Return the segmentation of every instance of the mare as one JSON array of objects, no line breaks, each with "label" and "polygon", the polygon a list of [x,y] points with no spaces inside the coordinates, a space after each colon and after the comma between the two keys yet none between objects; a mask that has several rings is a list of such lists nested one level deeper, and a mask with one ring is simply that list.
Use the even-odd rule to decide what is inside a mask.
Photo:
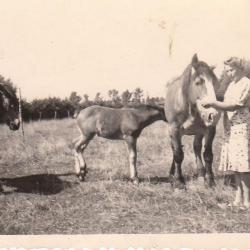
[{"label": "mare", "polygon": [[[187,66],[182,75],[170,82],[166,86],[165,111],[166,119],[169,125],[169,130],[172,150],[173,152],[173,159],[170,171],[170,176],[174,183],[174,181],[181,187],[185,187],[185,181],[182,172],[181,165],[184,157],[184,153],[182,147],[182,135],[194,135],[193,147],[195,155],[197,167],[198,177],[202,177],[209,186],[215,185],[212,167],[213,158],[212,145],[216,130],[216,125],[220,117],[220,113],[212,108],[203,108],[200,102],[203,98],[216,99],[220,98],[219,94],[220,84],[216,76],[213,71],[213,68],[209,66],[204,62],[199,60],[196,53],[192,59],[191,63]],[[203,156],[205,163],[205,168],[201,156],[203,138],[205,138],[204,151]],[[178,177],[176,181],[174,177],[176,166],[177,168]],[[208,175],[208,179],[206,178],[206,174]]]},{"label": "mare", "polygon": [[0,83],[0,118],[1,122],[5,122],[9,127],[12,130],[18,130],[20,125],[19,112],[18,100],[16,96],[14,88],[8,84],[2,83]]},{"label": "mare", "polygon": [[136,166],[137,152],[136,146],[137,140],[144,128],[156,121],[161,120],[166,121],[163,107],[151,105],[140,105],[134,108],[129,107],[118,109],[94,105],[86,108],[80,111],[78,115],[75,115],[77,125],[80,130],[81,134],[80,138],[78,138],[74,145],[75,159],[75,167],[76,173],[80,180],[84,180],[86,173],[86,163],[83,156],[83,152],[92,138],[96,135],[108,139],[114,140],[116,139],[125,141],[126,143],[129,155],[130,177],[135,183],[139,183]]}]

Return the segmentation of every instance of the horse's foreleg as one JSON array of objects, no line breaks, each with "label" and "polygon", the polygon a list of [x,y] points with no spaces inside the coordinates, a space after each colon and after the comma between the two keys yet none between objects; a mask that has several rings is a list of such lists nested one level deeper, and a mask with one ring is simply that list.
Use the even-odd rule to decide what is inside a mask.
[{"label": "horse's foreleg", "polygon": [[208,174],[208,181],[207,179],[208,184],[210,187],[215,185],[213,170],[212,171],[213,155],[212,146],[213,140],[215,136],[216,131],[216,127],[210,127],[208,130],[208,131],[205,136],[205,150],[203,156],[204,157],[206,174]]},{"label": "horse's foreleg", "polygon": [[134,183],[138,184],[139,183],[139,179],[138,178],[136,165],[137,157],[137,152],[136,145],[137,139],[131,136],[129,136],[125,138],[125,139],[127,146],[129,157],[130,176]]},{"label": "horse's foreleg", "polygon": [[[182,148],[181,139],[182,135],[180,133],[179,129],[174,127],[170,129],[171,145],[172,148],[174,161],[173,161],[171,169],[173,174],[174,165],[176,165],[177,168],[178,178],[179,183],[180,181],[181,187],[185,186],[185,181],[182,172],[181,165],[184,158],[184,154]],[[171,172],[170,173],[171,175]]]},{"label": "horse's foreleg", "polygon": [[74,148],[75,164],[75,168],[76,174],[81,181],[83,181],[86,174],[86,163],[83,156],[83,152],[84,150],[87,146],[90,140],[90,138],[88,138],[82,135],[82,136],[78,137],[80,138],[76,141]]},{"label": "horse's foreleg", "polygon": [[197,172],[198,178],[202,177],[204,180],[205,176],[205,168],[203,164],[201,155],[202,145],[202,140],[204,136],[199,134],[200,135],[195,135],[193,143],[193,147],[195,155],[197,168]]}]

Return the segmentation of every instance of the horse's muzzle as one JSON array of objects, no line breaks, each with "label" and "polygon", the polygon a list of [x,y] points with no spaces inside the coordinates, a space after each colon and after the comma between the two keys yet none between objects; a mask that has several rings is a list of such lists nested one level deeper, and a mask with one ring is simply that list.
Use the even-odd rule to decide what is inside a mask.
[{"label": "horse's muzzle", "polygon": [[14,130],[14,131],[19,129],[20,125],[20,123],[19,119],[15,119],[14,121],[11,121],[7,123],[10,129],[10,130]]},{"label": "horse's muzzle", "polygon": [[205,110],[201,113],[201,117],[204,122],[206,126],[215,126],[218,122],[220,118],[221,113],[220,112],[213,108],[209,108],[207,109],[203,109]]},{"label": "horse's muzzle", "polygon": [[200,116],[204,123],[207,127],[211,126],[215,126],[218,122],[220,118],[221,112],[211,107],[209,108],[205,108],[199,103],[197,103],[197,107],[200,114]]}]

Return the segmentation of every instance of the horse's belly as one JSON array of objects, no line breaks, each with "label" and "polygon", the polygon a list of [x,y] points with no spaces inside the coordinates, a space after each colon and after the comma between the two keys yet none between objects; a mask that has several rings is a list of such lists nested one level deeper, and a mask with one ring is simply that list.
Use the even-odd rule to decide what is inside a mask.
[{"label": "horse's belly", "polygon": [[111,126],[98,126],[97,131],[96,135],[97,134],[100,138],[101,137],[108,139],[121,139],[122,137],[122,136],[121,132],[119,128],[115,128]]}]

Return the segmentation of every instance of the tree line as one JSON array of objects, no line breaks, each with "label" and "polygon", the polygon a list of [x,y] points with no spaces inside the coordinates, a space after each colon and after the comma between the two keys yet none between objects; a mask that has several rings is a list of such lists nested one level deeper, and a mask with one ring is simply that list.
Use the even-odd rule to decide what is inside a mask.
[{"label": "tree line", "polygon": [[[47,119],[59,119],[73,117],[75,110],[83,109],[89,106],[94,105],[98,105],[116,108],[120,108],[128,106],[134,106],[142,104],[148,104],[155,105],[164,102],[164,98],[160,97],[155,97],[145,96],[144,92],[141,88],[137,87],[132,91],[126,90],[120,93],[118,90],[114,89],[109,90],[105,99],[100,92],[97,92],[94,98],[91,100],[88,94],[79,95],[76,91],[71,92],[71,94],[67,98],[52,97],[35,99],[31,101],[27,101],[26,99],[21,99],[22,115],[24,121],[29,121]],[[0,74],[0,83],[9,85],[18,97],[17,88],[10,79],[6,79]]]},{"label": "tree line", "polygon": [[94,98],[90,99],[89,95],[86,94],[80,95],[75,91],[71,92],[69,97],[62,99],[58,97],[51,97],[40,99],[35,99],[29,102],[24,99],[21,101],[22,109],[22,114],[23,120],[28,121],[47,119],[60,119],[70,117],[72,117],[75,111],[76,110],[83,109],[89,106],[94,105],[98,105],[110,107],[119,108],[129,106],[134,106],[142,104],[156,104],[163,103],[164,99],[159,97],[153,97],[145,96],[144,91],[138,87],[132,91],[126,90],[120,93],[118,90],[114,89],[109,90],[105,99],[100,92],[97,92]]}]

